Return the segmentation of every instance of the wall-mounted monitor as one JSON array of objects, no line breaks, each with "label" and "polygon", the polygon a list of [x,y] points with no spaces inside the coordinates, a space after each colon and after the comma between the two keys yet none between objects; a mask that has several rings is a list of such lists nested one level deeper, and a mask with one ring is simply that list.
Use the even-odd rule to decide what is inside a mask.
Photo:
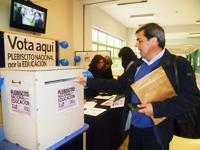
[{"label": "wall-mounted monitor", "polygon": [[11,5],[10,25],[12,27],[13,27],[30,31],[42,33],[45,33],[46,26],[47,10],[47,9],[32,3],[33,2],[22,0],[12,0]]}]

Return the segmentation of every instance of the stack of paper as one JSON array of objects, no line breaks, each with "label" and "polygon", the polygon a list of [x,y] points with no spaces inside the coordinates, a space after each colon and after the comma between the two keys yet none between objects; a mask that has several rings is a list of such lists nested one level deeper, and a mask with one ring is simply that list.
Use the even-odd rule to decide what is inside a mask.
[{"label": "stack of paper", "polygon": [[119,96],[115,95],[112,95],[114,96],[110,99],[102,103],[101,105],[106,106],[110,106],[111,108],[115,108],[124,107],[125,97],[121,97],[118,99],[115,98]]},{"label": "stack of paper", "polygon": [[95,97],[94,98],[94,99],[98,99],[107,100],[113,97],[112,95],[110,96],[103,96],[99,95]]},{"label": "stack of paper", "polygon": [[95,116],[96,116],[104,112],[105,110],[106,112],[106,109],[98,108],[91,108],[84,110],[84,114]]},{"label": "stack of paper", "polygon": [[84,105],[84,109],[87,109],[95,107],[95,106],[97,103],[93,101],[88,101],[90,102],[86,102]]}]

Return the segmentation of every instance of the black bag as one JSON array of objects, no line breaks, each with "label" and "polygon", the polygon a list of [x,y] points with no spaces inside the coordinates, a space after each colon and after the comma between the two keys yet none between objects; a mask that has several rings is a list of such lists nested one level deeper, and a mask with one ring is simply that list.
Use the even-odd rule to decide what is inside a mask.
[{"label": "black bag", "polygon": [[186,114],[181,115],[176,117],[175,122],[174,135],[186,138],[190,138],[195,139],[200,138],[200,106],[199,106],[195,108],[190,112]]},{"label": "black bag", "polygon": [[[179,116],[176,116],[175,118],[174,135],[181,137],[187,138],[191,138],[194,139],[200,138],[200,105],[196,107],[192,110],[192,111]],[[176,83],[179,90],[179,82],[177,66],[176,61],[177,58],[175,58],[174,65],[176,79]]]}]

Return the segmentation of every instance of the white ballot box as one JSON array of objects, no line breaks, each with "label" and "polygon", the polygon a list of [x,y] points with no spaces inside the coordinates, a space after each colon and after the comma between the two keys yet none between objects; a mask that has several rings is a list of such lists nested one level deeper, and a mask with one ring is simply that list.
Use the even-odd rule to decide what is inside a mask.
[{"label": "white ballot box", "polygon": [[48,68],[13,69],[1,69],[1,75],[4,79],[4,83],[2,89],[3,126],[5,137],[8,141],[18,144],[23,147],[32,150],[42,150],[46,149],[82,127],[83,127],[84,123],[83,102],[83,86],[75,82],[75,79],[82,75],[82,69],[74,67],[46,67]]}]

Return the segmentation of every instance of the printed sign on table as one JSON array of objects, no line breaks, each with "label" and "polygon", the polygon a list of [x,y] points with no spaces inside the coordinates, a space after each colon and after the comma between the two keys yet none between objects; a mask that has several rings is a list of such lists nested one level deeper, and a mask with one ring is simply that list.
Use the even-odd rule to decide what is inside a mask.
[{"label": "printed sign on table", "polygon": [[8,33],[4,33],[4,39],[5,59],[5,67],[13,68],[32,67],[51,66],[55,66],[56,64],[56,41],[54,40],[44,39],[33,37],[31,37],[20,35]]}]

